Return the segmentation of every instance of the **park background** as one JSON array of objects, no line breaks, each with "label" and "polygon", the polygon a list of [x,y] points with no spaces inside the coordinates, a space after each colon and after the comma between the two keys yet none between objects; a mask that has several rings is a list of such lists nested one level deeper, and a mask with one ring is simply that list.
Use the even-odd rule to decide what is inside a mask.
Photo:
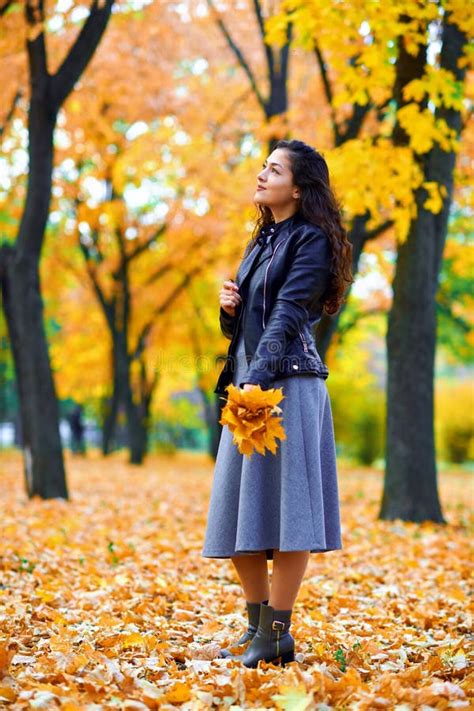
[{"label": "park background", "polygon": [[[0,114],[0,474],[4,491],[1,595],[12,615],[0,642],[0,695],[11,704],[47,703],[82,708],[86,702],[206,708],[218,698],[238,709],[273,700],[277,708],[316,708],[316,702],[373,704],[379,696],[409,704],[467,705],[465,615],[474,450],[472,244],[472,6],[458,0],[377,2],[310,0],[220,2],[98,1],[93,3],[2,0],[0,7],[0,57],[3,81]],[[259,696],[249,675],[242,692],[237,671],[226,671],[209,687],[212,638],[224,643],[242,597],[228,562],[199,560],[212,468],[220,433],[220,403],[213,391],[229,343],[220,331],[218,293],[224,279],[233,278],[257,215],[252,201],[258,170],[277,140],[290,137],[304,140],[324,154],[354,252],[354,283],[339,314],[322,318],[315,333],[318,350],[331,371],[328,380],[337,442],[345,551],[311,563],[310,575],[299,604],[302,639],[317,630],[321,641],[305,649],[304,674],[291,669],[283,681],[271,677]],[[385,635],[393,643],[389,654],[373,631],[387,616],[392,611]],[[143,678],[130,673],[138,658],[150,667]],[[36,625],[49,641],[39,648],[30,633]],[[349,643],[346,632],[357,615],[364,619]],[[122,671],[111,660],[118,648],[125,655]],[[376,612],[374,589],[387,607]]]}]

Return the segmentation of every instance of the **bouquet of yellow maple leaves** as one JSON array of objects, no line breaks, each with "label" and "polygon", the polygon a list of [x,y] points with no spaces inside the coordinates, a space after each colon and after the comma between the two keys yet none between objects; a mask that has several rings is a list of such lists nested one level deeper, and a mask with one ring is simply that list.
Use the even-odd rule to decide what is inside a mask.
[{"label": "bouquet of yellow maple leaves", "polygon": [[287,438],[282,424],[281,409],[278,404],[284,397],[282,388],[271,388],[264,391],[259,384],[247,391],[231,384],[227,386],[228,398],[221,415],[220,424],[226,424],[233,435],[233,441],[238,447],[240,454],[251,456],[254,451],[264,454],[266,448],[275,454],[277,447],[276,438],[283,440]]}]

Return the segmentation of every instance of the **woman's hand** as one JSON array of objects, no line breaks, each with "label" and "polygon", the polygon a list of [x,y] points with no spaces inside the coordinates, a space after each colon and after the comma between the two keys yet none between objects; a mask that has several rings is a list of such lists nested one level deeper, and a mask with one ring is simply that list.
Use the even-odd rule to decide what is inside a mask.
[{"label": "woman's hand", "polygon": [[244,383],[242,390],[247,391],[252,390],[252,389],[257,387],[257,385],[252,383]]},{"label": "woman's hand", "polygon": [[224,281],[223,288],[219,291],[220,305],[224,311],[231,316],[235,316],[235,309],[242,300],[240,295],[238,292],[238,287],[236,283],[231,280]]}]

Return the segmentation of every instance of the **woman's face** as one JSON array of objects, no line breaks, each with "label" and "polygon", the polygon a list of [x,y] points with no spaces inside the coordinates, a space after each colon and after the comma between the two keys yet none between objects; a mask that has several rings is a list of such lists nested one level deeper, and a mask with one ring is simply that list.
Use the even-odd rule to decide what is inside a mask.
[{"label": "woman's face", "polygon": [[257,176],[257,189],[254,195],[254,201],[259,204],[281,211],[287,208],[295,207],[300,195],[300,191],[298,187],[293,184],[293,177],[290,166],[287,149],[280,148],[276,148],[269,156],[264,163],[261,170]]}]

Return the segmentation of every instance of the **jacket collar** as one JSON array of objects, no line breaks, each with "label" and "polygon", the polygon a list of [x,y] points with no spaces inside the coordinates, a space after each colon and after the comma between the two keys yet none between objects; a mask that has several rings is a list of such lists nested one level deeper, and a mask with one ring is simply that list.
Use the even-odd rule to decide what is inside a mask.
[{"label": "jacket collar", "polygon": [[273,238],[280,233],[281,230],[283,230],[299,217],[299,213],[298,211],[287,218],[278,222],[274,222],[263,226],[260,231],[257,241],[262,240],[266,243],[269,237],[273,242]]},{"label": "jacket collar", "polygon": [[289,236],[289,229],[292,223],[302,217],[298,211],[286,219],[275,223],[271,223],[262,227],[257,238],[257,244],[247,256],[242,261],[240,269],[240,275],[237,283],[239,288],[250,273],[257,259],[261,254],[267,243],[267,238],[273,242],[273,247],[272,251],[274,251],[278,244]]}]

